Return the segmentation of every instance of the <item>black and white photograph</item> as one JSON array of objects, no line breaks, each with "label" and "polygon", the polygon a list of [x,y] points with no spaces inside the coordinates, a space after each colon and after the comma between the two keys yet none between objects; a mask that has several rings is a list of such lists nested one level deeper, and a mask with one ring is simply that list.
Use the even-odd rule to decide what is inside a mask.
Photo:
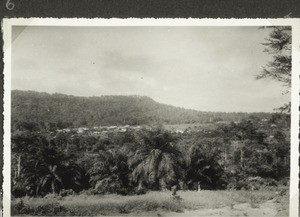
[{"label": "black and white photograph", "polygon": [[[205,22],[184,20],[178,24],[172,20],[162,20],[163,26],[151,19],[134,24],[134,20],[103,20],[98,24],[89,19],[77,24],[75,19],[47,19],[51,23],[25,20],[15,25],[10,21],[5,41],[5,96],[4,185],[10,189],[4,189],[4,213],[13,216],[188,216],[262,216],[266,217],[285,216],[294,216],[290,209],[298,200],[298,170],[297,112],[300,100],[292,98],[299,93],[298,76],[294,59],[294,23],[290,20],[286,23],[247,21],[243,26],[243,20]],[[5,213],[5,203],[9,206]]]}]

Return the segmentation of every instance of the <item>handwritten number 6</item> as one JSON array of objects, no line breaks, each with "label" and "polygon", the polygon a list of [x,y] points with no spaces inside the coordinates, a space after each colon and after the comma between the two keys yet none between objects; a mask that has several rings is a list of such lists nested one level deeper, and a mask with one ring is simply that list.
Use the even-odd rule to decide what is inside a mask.
[{"label": "handwritten number 6", "polygon": [[7,0],[6,4],[6,8],[9,10],[13,10],[15,6],[15,4],[11,2],[9,1],[11,0]]}]

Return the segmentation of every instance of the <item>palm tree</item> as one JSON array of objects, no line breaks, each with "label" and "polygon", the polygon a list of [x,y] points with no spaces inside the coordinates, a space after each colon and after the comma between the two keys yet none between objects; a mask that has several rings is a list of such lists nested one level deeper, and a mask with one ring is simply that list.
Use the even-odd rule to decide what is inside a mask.
[{"label": "palm tree", "polygon": [[24,167],[28,167],[28,164],[30,164],[30,162],[33,162],[33,158],[37,158],[35,156],[37,152],[37,150],[47,145],[48,143],[45,137],[36,133],[26,132],[20,132],[12,134],[11,139],[11,149],[13,162],[12,163],[12,171],[15,171],[13,179],[18,179],[20,178],[22,174],[21,173],[24,169]]},{"label": "palm tree", "polygon": [[145,187],[156,190],[160,188],[169,187],[173,186],[174,184],[178,184],[179,179],[183,177],[185,161],[183,154],[180,152],[174,144],[176,139],[171,133],[160,128],[157,128],[153,130],[143,130],[139,131],[136,135],[136,143],[132,149],[135,148],[135,151],[132,151],[129,155],[129,167],[133,170],[132,175],[132,181],[137,184],[141,187]]},{"label": "palm tree", "polygon": [[214,188],[220,184],[221,184],[223,171],[218,161],[219,161],[218,156],[220,156],[220,150],[215,148],[216,144],[211,143],[204,139],[200,142],[202,143],[197,143],[192,146],[189,151],[189,160],[187,170],[186,180],[188,185],[193,188],[196,185],[200,183],[207,188]]},{"label": "palm tree", "polygon": [[67,155],[64,153],[60,153],[56,150],[48,147],[40,151],[39,156],[40,156],[37,162],[36,170],[34,172],[38,174],[37,191],[38,194],[42,192],[45,193],[51,192],[51,193],[55,194],[59,193],[61,189],[65,188],[69,188],[74,189],[81,185],[80,180],[83,174],[80,167],[76,163],[71,160],[72,156]]},{"label": "palm tree", "polygon": [[58,193],[59,189],[61,189],[63,185],[61,174],[59,173],[58,166],[56,165],[49,165],[45,168],[47,168],[45,172],[40,179],[39,185],[38,187],[42,189],[49,189],[49,187],[50,187],[53,194],[54,194]]},{"label": "palm tree", "polygon": [[28,195],[32,195],[36,194],[36,188],[39,177],[38,171],[39,157],[40,150],[45,149],[43,148],[49,144],[45,137],[34,132],[25,132],[20,132],[13,134],[11,138],[12,164],[11,166],[12,172],[14,171],[12,179],[12,191],[16,189],[18,190],[20,186],[24,186],[23,187],[22,191]]},{"label": "palm tree", "polygon": [[104,193],[108,192],[113,193],[121,193],[126,189],[128,190],[129,186],[129,182],[128,178],[129,170],[127,163],[127,157],[118,150],[111,149],[113,150],[105,151],[101,150],[92,160],[93,164],[88,170],[87,172],[90,178],[90,183],[93,188],[99,193]]}]

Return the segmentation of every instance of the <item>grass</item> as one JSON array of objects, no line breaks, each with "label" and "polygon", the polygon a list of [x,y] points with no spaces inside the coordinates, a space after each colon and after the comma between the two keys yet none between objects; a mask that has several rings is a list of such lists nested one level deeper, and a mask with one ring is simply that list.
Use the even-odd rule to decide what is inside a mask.
[{"label": "grass", "polygon": [[178,202],[171,199],[168,194],[161,192],[149,192],[148,194],[142,195],[127,196],[113,195],[107,195],[99,196],[101,195],[87,196],[82,195],[76,196],[70,196],[65,198],[61,203],[64,206],[76,211],[77,214],[80,209],[80,214],[84,209],[83,214],[89,213],[91,215],[98,213],[129,213],[136,212],[153,211],[160,210],[180,212],[183,211],[183,206]]},{"label": "grass", "polygon": [[212,208],[218,208],[226,206],[230,206],[231,207],[235,204],[244,203],[255,204],[259,204],[268,200],[273,199],[276,195],[276,193],[271,191],[248,191],[201,191],[200,193],[191,191],[181,192],[179,194],[183,199],[186,209]]},{"label": "grass", "polygon": [[275,199],[275,201],[277,208],[278,212],[278,216],[289,216],[289,197],[288,188],[284,188],[286,189],[281,189],[281,191],[279,191],[279,197],[278,195]]},{"label": "grass", "polygon": [[106,215],[127,214],[129,213],[134,214],[159,211],[168,212],[182,212],[186,209],[194,210],[203,208],[212,209],[226,206],[231,207],[236,204],[243,203],[247,203],[251,204],[251,207],[259,207],[259,204],[276,197],[276,193],[272,191],[202,191],[199,193],[195,191],[178,191],[178,194],[183,200],[175,200],[170,197],[170,192],[148,192],[147,194],[143,195],[122,196],[113,194],[109,195],[76,195],[54,198],[50,197],[46,198],[32,198],[26,197],[12,201],[12,214],[15,215],[25,214],[32,215],[68,215],[85,216]]}]

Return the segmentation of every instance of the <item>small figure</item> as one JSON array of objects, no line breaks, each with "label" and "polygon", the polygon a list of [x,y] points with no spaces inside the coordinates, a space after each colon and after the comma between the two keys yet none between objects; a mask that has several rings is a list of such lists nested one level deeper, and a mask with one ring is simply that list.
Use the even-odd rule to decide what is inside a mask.
[{"label": "small figure", "polygon": [[200,192],[201,191],[200,182],[198,182],[198,192]]},{"label": "small figure", "polygon": [[177,195],[177,186],[175,184],[171,189],[172,193],[172,197],[173,196]]},{"label": "small figure", "polygon": [[177,201],[181,201],[183,199],[178,195],[177,194],[177,187],[175,184],[171,189],[172,192],[171,197],[173,199]]}]

